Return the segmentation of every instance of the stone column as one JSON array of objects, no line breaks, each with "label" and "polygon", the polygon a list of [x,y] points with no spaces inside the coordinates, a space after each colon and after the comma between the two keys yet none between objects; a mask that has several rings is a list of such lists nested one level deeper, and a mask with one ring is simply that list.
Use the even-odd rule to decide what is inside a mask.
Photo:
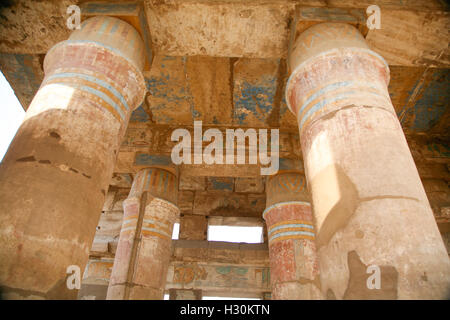
[{"label": "stone column", "polygon": [[172,236],[173,226],[179,215],[179,210],[176,205],[177,201],[178,183],[176,172],[160,168],[149,168],[140,171],[136,176],[128,198],[124,201],[124,213],[123,222],[107,294],[107,298],[112,300],[163,299],[171,253]]},{"label": "stone column", "polygon": [[[292,72],[286,88],[286,97],[290,110],[297,116],[306,174],[311,193],[317,230],[317,244],[320,266],[321,288],[328,298],[347,299],[432,299],[448,297],[450,269],[449,259],[400,124],[391,102],[388,90],[389,68],[383,58],[369,49],[362,35],[353,26],[337,23],[323,23],[311,27],[297,38],[289,56],[289,67]],[[378,287],[377,278],[381,280]]]},{"label": "stone column", "polygon": [[77,298],[77,290],[68,290],[66,283],[66,269],[72,265],[78,266],[82,272],[85,266],[114,166],[117,153],[132,111],[142,103],[145,93],[145,82],[141,71],[144,64],[144,45],[137,31],[127,23],[111,17],[95,17],[85,21],[79,30],[74,31],[69,38],[50,49],[44,60],[45,77],[0,167],[0,284],[3,298],[42,298],[53,299]]},{"label": "stone column", "polygon": [[319,278],[319,271],[316,253],[314,224],[307,190],[305,177],[298,172],[293,172],[282,172],[267,178],[266,191],[266,201],[267,207],[263,214],[267,225],[269,246],[270,268],[270,274],[272,290],[272,300],[308,300],[321,298]]}]

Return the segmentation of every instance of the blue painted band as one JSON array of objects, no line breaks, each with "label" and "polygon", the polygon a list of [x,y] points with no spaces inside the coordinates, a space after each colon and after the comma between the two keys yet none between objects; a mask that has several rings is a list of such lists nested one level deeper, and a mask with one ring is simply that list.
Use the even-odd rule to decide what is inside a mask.
[{"label": "blue painted band", "polygon": [[125,228],[121,228],[121,231],[119,232],[123,232],[131,230],[136,230],[136,225],[132,226],[130,226]]},{"label": "blue painted band", "polygon": [[51,84],[57,84],[74,88],[94,95],[105,101],[105,102],[111,106],[116,110],[123,121],[125,120],[125,116],[123,112],[120,107],[105,94],[102,92],[93,88],[87,86],[72,84],[61,82],[62,83],[54,82]]},{"label": "blue painted band", "polygon": [[282,225],[275,227],[268,232],[269,237],[273,232],[274,232],[281,229],[290,228],[307,228],[313,230],[314,230],[314,226],[306,224],[284,224],[286,225]]},{"label": "blue painted band", "polygon": [[148,219],[143,219],[144,224],[145,223],[148,223],[162,226],[168,228],[168,225],[156,220],[150,219],[146,218]]},{"label": "blue painted band", "polygon": [[313,237],[315,237],[315,233],[306,231],[289,231],[287,232],[279,233],[271,237],[269,237],[269,241],[271,241],[277,238],[284,236],[290,236],[301,235],[305,235]]},{"label": "blue painted band", "polygon": [[303,111],[309,104],[320,96],[331,91],[341,88],[353,85],[354,81],[345,81],[341,82],[338,82],[330,84],[322,88],[310,96],[303,104],[299,110],[297,116],[303,112]]},{"label": "blue painted band", "polygon": [[172,236],[167,233],[159,229],[154,228],[142,227],[142,230],[153,232],[163,235],[167,237],[172,238],[170,237]]},{"label": "blue painted band", "polygon": [[[360,94],[361,94],[361,91],[357,91],[351,90],[353,91],[347,91],[327,99],[324,99],[320,101],[315,104],[305,113],[301,119],[300,124],[300,130],[302,130],[302,128],[306,120],[308,119],[315,113],[324,107],[328,104],[341,100],[345,99],[350,98],[351,95]],[[372,94],[380,97],[385,98],[383,95],[373,92],[367,91],[369,92],[365,92],[365,94]]]},{"label": "blue painted band", "polygon": [[98,85],[109,91],[123,104],[126,109],[127,110],[131,110],[130,109],[125,99],[119,91],[118,91],[112,86],[106,82],[93,76],[85,74],[72,72],[63,72],[65,73],[60,73],[52,75],[48,77],[49,80],[59,78],[69,78],[71,77],[78,78],[92,82],[93,82]]},{"label": "blue painted band", "polygon": [[285,90],[285,98],[288,109],[293,112],[292,106],[290,105],[289,96],[288,94],[293,84],[294,80],[304,67],[318,59],[322,58],[333,53],[342,54],[342,51],[346,52],[347,51],[352,51],[358,53],[364,53],[369,55],[379,60],[385,67],[389,72],[389,67],[387,63],[383,57],[377,53],[369,49],[362,48],[356,47],[348,47],[346,48],[336,48],[325,51],[315,56],[313,56],[300,63],[292,72],[288,79],[287,84]]}]

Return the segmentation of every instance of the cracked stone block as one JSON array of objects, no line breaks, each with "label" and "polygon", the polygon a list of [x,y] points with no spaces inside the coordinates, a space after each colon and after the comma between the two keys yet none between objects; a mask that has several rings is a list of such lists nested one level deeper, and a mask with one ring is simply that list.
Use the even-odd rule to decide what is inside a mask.
[{"label": "cracked stone block", "polygon": [[208,177],[207,182],[207,190],[212,190],[229,191],[233,191],[233,186],[234,182],[233,178],[221,177]]},{"label": "cracked stone block", "polygon": [[178,206],[180,210],[180,213],[184,214],[187,213],[187,214],[192,213],[193,208],[194,196],[194,192],[190,191],[179,191],[178,194]]},{"label": "cracked stone block", "polygon": [[195,215],[183,215],[180,219],[180,229],[179,240],[206,240],[207,226],[207,220],[205,216]]},{"label": "cracked stone block", "polygon": [[264,183],[262,178],[257,177],[255,178],[236,178],[235,183],[235,192],[250,193],[260,193],[264,192]]},{"label": "cracked stone block", "polygon": [[205,190],[206,186],[206,181],[205,177],[201,177],[189,176],[182,174],[181,173],[179,184],[179,189],[182,190],[189,190],[193,191],[198,190],[202,191]]}]

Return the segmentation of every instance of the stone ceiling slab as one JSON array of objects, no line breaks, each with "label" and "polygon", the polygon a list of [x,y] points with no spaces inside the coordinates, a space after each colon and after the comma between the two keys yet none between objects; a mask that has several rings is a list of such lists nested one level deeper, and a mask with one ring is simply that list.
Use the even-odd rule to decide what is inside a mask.
[{"label": "stone ceiling slab", "polygon": [[450,67],[450,51],[448,44],[450,39],[449,35],[450,25],[450,12],[436,12],[430,13],[424,12],[397,10],[381,10],[381,29],[370,30],[366,38],[368,46],[385,58],[389,65],[416,66]]},{"label": "stone ceiling slab", "polygon": [[229,3],[214,1],[146,1],[147,13],[154,46],[159,48],[160,52],[167,55],[205,55],[227,57],[249,57],[272,58],[284,57],[286,53],[288,36],[289,18],[294,8],[294,3],[285,1],[271,3],[263,2],[259,4],[240,2]]},{"label": "stone ceiling slab", "polygon": [[44,74],[42,68],[42,62],[43,56],[39,55],[23,54],[0,53],[0,66],[1,70],[13,89],[23,108],[27,110],[29,105],[37,92],[44,77]]},{"label": "stone ceiling slab", "polygon": [[28,54],[46,53],[53,45],[68,38],[71,32],[66,26],[67,12],[67,8],[71,5],[80,3],[76,0],[24,1],[4,1],[0,7],[0,52]]},{"label": "stone ceiling slab", "polygon": [[276,92],[277,94],[279,67],[280,59],[255,59],[241,58],[236,61],[233,68],[234,72],[233,78],[234,80],[233,99],[234,103],[234,124],[253,127],[265,127],[269,125],[269,120],[273,111],[277,108],[276,103],[277,101],[279,106],[281,95],[276,102]]},{"label": "stone ceiling slab", "polygon": [[406,132],[428,132],[432,130],[435,132],[439,132],[444,135],[448,135],[448,126],[443,123],[448,117],[450,107],[449,102],[450,70],[437,68],[418,68],[391,66],[391,81],[389,87],[390,95],[398,116],[403,127]]},{"label": "stone ceiling slab", "polygon": [[230,59],[226,58],[202,56],[193,56],[186,59],[186,71],[187,83],[189,91],[192,96],[193,110],[193,116],[194,120],[201,120],[204,125],[228,125],[231,123],[232,111],[232,104],[231,81],[233,72]]},{"label": "stone ceiling slab", "polygon": [[172,57],[159,55],[154,58],[151,71],[144,74],[146,79],[147,89],[149,93],[147,100],[148,105],[151,111],[153,122],[160,124],[173,124],[188,125],[193,123],[193,114],[194,110],[191,93],[188,90],[188,86],[186,74],[186,57]]}]

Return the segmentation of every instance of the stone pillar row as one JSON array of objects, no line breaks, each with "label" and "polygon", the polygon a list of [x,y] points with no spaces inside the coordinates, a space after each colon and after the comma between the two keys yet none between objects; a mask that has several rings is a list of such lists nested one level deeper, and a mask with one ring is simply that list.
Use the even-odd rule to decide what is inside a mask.
[{"label": "stone pillar row", "polygon": [[[352,26],[339,23],[323,23],[312,26],[295,39],[288,61],[291,72],[286,88],[287,104],[298,120],[306,180],[300,172],[282,171],[267,180],[267,208],[264,213],[268,228],[274,299],[358,298],[423,299],[447,298],[450,280],[449,260],[408,146],[388,93],[389,69],[383,58],[369,49],[362,35]],[[74,299],[78,293],[66,286],[67,268],[74,265],[84,270],[120,145],[132,111],[142,103],[146,89],[142,71],[145,59],[143,42],[136,30],[124,21],[106,16],[87,19],[69,38],[50,49],[44,60],[45,79],[29,107],[25,118],[0,166],[0,288],[3,299]],[[129,198],[124,202],[124,219],[107,299],[162,299],[169,260],[172,228],[179,212],[176,206],[177,173],[169,168],[151,167],[137,173]],[[377,266],[381,272],[381,289],[369,288],[366,282],[368,266]],[[311,195],[312,212],[305,186],[307,181]]]},{"label": "stone pillar row", "polygon": [[124,213],[121,231],[107,294],[107,299],[122,300],[163,299],[171,253],[172,236],[173,226],[179,216],[179,210],[177,206],[178,182],[176,173],[168,169],[154,168],[147,168],[138,172],[135,178],[129,196],[123,203]]}]

